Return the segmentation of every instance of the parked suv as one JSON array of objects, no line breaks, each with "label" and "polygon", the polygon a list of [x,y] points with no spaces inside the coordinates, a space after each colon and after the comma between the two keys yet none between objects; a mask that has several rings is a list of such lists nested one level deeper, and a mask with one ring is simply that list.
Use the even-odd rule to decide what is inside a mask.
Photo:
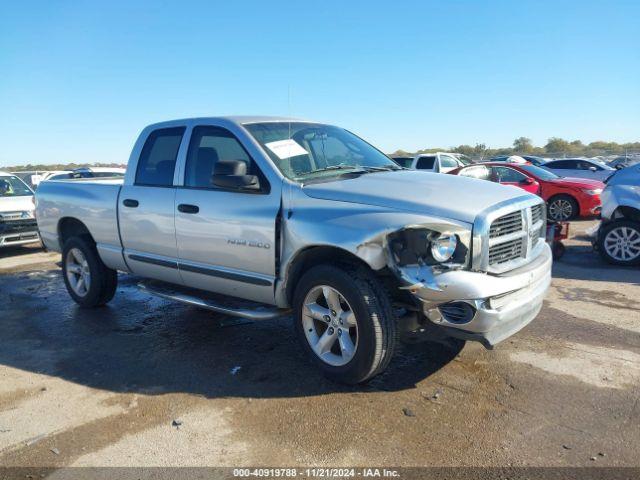
[{"label": "parked suv", "polygon": [[602,201],[601,223],[597,233],[597,247],[603,259],[610,263],[620,265],[635,265],[640,264],[640,165],[636,164],[618,171],[606,181],[606,187],[601,195]]}]

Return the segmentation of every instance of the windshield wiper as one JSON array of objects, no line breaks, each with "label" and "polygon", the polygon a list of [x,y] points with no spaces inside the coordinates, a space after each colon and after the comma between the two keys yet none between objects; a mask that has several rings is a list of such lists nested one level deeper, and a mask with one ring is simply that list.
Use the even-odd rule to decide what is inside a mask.
[{"label": "windshield wiper", "polygon": [[399,166],[394,165],[391,165],[387,166],[360,166],[360,168],[365,169],[365,170],[374,172],[375,171],[390,171],[403,170],[406,168]]},{"label": "windshield wiper", "polygon": [[306,175],[316,173],[327,171],[336,170],[345,170],[356,169],[353,171],[357,171],[361,169],[361,167],[352,165],[331,165],[329,166],[301,173],[303,174],[301,175]]}]

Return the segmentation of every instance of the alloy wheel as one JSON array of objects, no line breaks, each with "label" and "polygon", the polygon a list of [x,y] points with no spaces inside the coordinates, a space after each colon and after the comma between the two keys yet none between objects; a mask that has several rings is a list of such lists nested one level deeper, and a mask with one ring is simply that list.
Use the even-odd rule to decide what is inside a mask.
[{"label": "alloy wheel", "polygon": [[85,256],[79,248],[73,248],[69,250],[66,258],[65,265],[66,273],[69,284],[73,290],[78,296],[83,297],[88,293],[91,283],[91,278],[89,266]]},{"label": "alloy wheel", "polygon": [[630,262],[636,259],[640,256],[640,232],[632,228],[625,226],[620,226],[609,231],[605,237],[604,242],[604,247],[608,255],[616,261],[626,262]]},{"label": "alloy wheel", "polygon": [[552,202],[549,206],[549,215],[553,220],[560,221],[564,221],[568,220],[572,217],[573,213],[573,206],[569,200],[563,199],[557,199]]},{"label": "alloy wheel", "polygon": [[333,287],[322,285],[310,290],[303,301],[302,321],[306,339],[313,352],[324,362],[332,366],[344,366],[352,359],[356,352],[358,344],[358,328],[354,312],[342,294]]}]

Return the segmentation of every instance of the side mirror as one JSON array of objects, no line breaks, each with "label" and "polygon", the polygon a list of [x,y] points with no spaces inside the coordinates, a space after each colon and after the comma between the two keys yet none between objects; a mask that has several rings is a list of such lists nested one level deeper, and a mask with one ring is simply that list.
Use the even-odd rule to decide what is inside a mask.
[{"label": "side mirror", "polygon": [[590,166],[592,167],[589,167],[589,170],[592,172],[596,172],[597,170],[598,169],[594,166]]},{"label": "side mirror", "polygon": [[246,162],[239,160],[219,160],[215,165],[212,180],[213,185],[224,188],[243,190],[259,190],[260,186],[258,177],[254,175],[246,175],[247,166]]},{"label": "side mirror", "polygon": [[625,165],[621,163],[620,163],[615,166],[615,168],[618,170],[620,170],[625,168]]}]

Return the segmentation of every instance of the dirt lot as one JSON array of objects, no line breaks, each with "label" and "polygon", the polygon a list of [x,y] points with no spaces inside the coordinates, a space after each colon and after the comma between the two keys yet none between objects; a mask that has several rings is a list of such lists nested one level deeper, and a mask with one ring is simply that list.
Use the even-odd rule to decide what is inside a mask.
[{"label": "dirt lot", "polygon": [[294,340],[289,318],[259,323],[235,322],[198,309],[178,305],[140,293],[133,277],[121,275],[117,296],[109,306],[95,311],[80,310],[66,294],[57,264],[59,256],[24,247],[0,252],[0,466],[152,466],[253,465],[276,466],[308,465],[479,466],[639,466],[640,459],[640,270],[606,266],[590,249],[582,231],[593,223],[575,223],[565,257],[555,265],[553,285],[540,316],[522,332],[489,352],[477,344],[463,344],[452,341],[404,346],[386,374],[361,388],[345,388],[326,381],[308,364]]}]

